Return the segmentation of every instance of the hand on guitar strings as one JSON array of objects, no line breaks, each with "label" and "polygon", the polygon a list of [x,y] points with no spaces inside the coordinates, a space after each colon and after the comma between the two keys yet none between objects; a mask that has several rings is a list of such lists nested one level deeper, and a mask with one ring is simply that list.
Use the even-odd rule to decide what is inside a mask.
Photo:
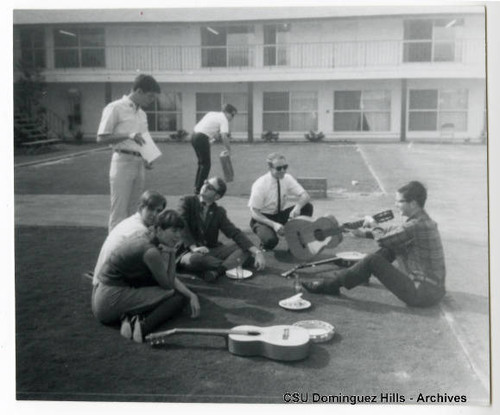
[{"label": "hand on guitar strings", "polygon": [[295,206],[290,213],[289,218],[290,219],[297,218],[295,217],[300,216],[300,213],[301,209],[297,206],[299,205],[295,205]]},{"label": "hand on guitar strings", "polygon": [[279,236],[283,236],[284,234],[284,226],[281,224],[277,222],[276,221],[273,225],[273,229]]}]

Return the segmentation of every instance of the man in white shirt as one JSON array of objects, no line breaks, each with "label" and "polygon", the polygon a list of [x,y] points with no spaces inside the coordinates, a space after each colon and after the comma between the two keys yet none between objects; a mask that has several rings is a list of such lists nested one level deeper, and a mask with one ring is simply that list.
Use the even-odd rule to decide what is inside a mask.
[{"label": "man in white shirt", "polygon": [[[279,242],[279,237],[284,235],[284,225],[290,218],[294,218],[300,215],[313,216],[313,207],[310,202],[310,196],[294,177],[286,173],[288,166],[284,155],[277,153],[271,153],[267,157],[269,172],[259,178],[253,183],[250,198],[248,203],[251,213],[250,227],[261,241],[261,248],[265,250],[273,250]],[[297,200],[294,206],[289,200],[289,196],[295,196]]]},{"label": "man in white shirt", "polygon": [[151,76],[142,74],[136,77],[131,93],[110,103],[104,108],[97,134],[97,141],[112,144],[113,153],[109,172],[111,205],[108,227],[108,233],[119,223],[134,212],[139,197],[144,190],[145,174],[145,169],[152,166],[141,157],[140,150],[145,141],[141,134],[148,132],[147,116],[141,107],[146,107],[152,104],[161,90],[155,79]]},{"label": "man in white shirt", "polygon": [[166,198],[158,192],[148,190],[142,194],[139,203],[138,209],[136,213],[119,223],[108,235],[101,249],[93,274],[93,284],[96,285],[98,281],[97,277],[102,267],[110,255],[124,240],[137,233],[146,233],[149,227],[153,226],[155,220],[159,213],[165,209],[167,204]]},{"label": "man in white shirt", "polygon": [[210,141],[219,135],[226,149],[227,154],[230,155],[229,127],[229,123],[237,113],[237,109],[230,104],[226,104],[222,112],[208,112],[195,126],[191,139],[191,143],[195,151],[198,162],[198,166],[195,181],[195,194],[199,194],[202,187],[209,175],[211,167]]}]

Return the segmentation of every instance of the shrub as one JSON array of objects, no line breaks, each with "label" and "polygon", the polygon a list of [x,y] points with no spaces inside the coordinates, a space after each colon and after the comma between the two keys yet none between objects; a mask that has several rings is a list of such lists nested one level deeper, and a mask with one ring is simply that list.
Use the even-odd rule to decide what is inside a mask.
[{"label": "shrub", "polygon": [[305,137],[308,141],[315,142],[321,141],[325,136],[324,135],[322,132],[317,132],[317,133],[312,130],[305,134]]},{"label": "shrub", "polygon": [[262,133],[261,138],[263,140],[267,142],[277,141],[279,138],[279,132],[267,131],[266,131]]},{"label": "shrub", "polygon": [[186,130],[182,129],[179,129],[181,130],[178,130],[174,133],[170,134],[170,139],[174,141],[182,141],[188,136],[188,132]]}]

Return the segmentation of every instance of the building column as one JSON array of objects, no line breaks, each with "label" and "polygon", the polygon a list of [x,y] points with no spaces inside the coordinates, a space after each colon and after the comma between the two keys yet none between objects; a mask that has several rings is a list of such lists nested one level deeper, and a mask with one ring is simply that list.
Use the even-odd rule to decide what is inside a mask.
[{"label": "building column", "polygon": [[401,84],[401,105],[400,128],[400,141],[402,142],[406,141],[407,121],[407,79],[402,79]]},{"label": "building column", "polygon": [[254,86],[253,82],[248,82],[247,85],[247,132],[248,136],[247,140],[251,143],[254,139],[253,134],[254,136],[253,119],[254,119],[253,102]]}]

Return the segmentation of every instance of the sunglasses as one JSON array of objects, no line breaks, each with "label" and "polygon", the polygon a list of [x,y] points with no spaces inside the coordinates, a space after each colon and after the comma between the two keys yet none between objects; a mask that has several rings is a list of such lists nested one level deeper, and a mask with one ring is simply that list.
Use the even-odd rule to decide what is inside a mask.
[{"label": "sunglasses", "polygon": [[208,190],[213,191],[216,193],[218,193],[218,189],[213,186],[209,181],[205,181],[204,184]]},{"label": "sunglasses", "polygon": [[277,171],[283,171],[281,170],[286,171],[288,168],[288,164],[284,164],[286,165],[278,166],[273,166],[273,168]]}]

